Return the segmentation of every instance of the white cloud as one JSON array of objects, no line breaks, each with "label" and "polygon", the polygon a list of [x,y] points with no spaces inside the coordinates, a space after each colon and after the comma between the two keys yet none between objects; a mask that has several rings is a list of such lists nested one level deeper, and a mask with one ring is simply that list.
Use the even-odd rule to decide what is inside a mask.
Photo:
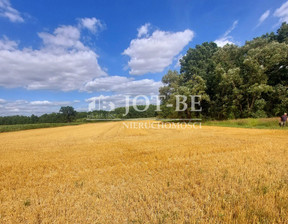
[{"label": "white cloud", "polygon": [[230,33],[235,29],[238,24],[238,20],[236,20],[235,22],[234,20],[232,27],[227,30],[224,34],[223,36],[218,39],[214,41],[219,47],[222,47],[226,45],[227,44],[235,44],[232,36],[229,36]]},{"label": "white cloud", "polygon": [[279,8],[274,12],[274,16],[280,18],[280,22],[287,22],[288,24],[288,1],[286,2]]},{"label": "white cloud", "polygon": [[139,38],[143,36],[147,36],[149,29],[150,25],[151,24],[147,23],[136,30],[138,30],[138,36],[137,34],[138,38]]},{"label": "white cloud", "polygon": [[174,67],[175,69],[180,68],[181,64],[180,63],[180,59],[184,58],[183,57],[183,55],[181,54],[176,57],[178,58],[175,58],[176,62],[175,66]]},{"label": "white cloud", "polygon": [[258,25],[256,26],[259,26],[268,18],[270,14],[270,10],[267,10],[267,11],[263,13],[259,19]]},{"label": "white cloud", "polygon": [[[160,86],[163,86],[162,82],[158,82],[151,79],[134,80],[134,78],[130,78],[119,76],[108,76],[110,77],[97,78],[92,81],[87,83],[84,88],[85,91],[100,92],[103,94],[90,98],[85,101],[87,102],[91,102],[95,101],[93,108],[100,110],[109,110],[114,107],[122,107],[126,105],[126,97],[129,96],[130,98],[129,102],[132,106],[132,99],[137,96],[142,95],[146,95],[149,99],[151,104],[156,104],[157,102],[156,98],[150,97],[153,96],[158,95]],[[145,104],[145,100],[142,98],[138,98],[140,99],[136,101],[138,105]],[[104,95],[103,92],[108,93]],[[111,108],[111,104],[113,105]]]},{"label": "white cloud", "polygon": [[238,24],[238,20],[237,20],[233,22],[232,27],[225,32],[224,36],[228,36],[237,26]]},{"label": "white cloud", "polygon": [[15,41],[10,41],[5,35],[2,40],[2,42],[0,39],[0,50],[11,50],[15,49],[18,45]]},{"label": "white cloud", "polygon": [[[142,75],[148,73],[154,73],[161,72],[168,66],[173,62],[173,58],[180,53],[187,44],[192,40],[194,35],[193,31],[188,29],[182,32],[176,32],[174,33],[157,30],[152,33],[152,35],[140,38],[134,39],[131,41],[130,45],[123,53],[124,55],[128,55],[130,58],[128,65],[131,69],[129,73],[132,75]],[[145,32],[145,30],[141,32],[141,37]]]},{"label": "white cloud", "polygon": [[84,90],[86,91],[97,92],[109,92],[135,96],[136,95],[157,95],[162,84],[161,82],[157,82],[151,79],[134,80],[133,78],[129,78],[120,76],[108,76],[110,77],[98,78],[94,79],[94,80],[89,82],[84,86]]},{"label": "white cloud", "polygon": [[0,42],[0,86],[9,88],[22,87],[35,90],[38,89],[50,89],[66,91],[81,89],[84,84],[98,77],[107,76],[106,72],[98,65],[98,55],[81,42],[81,34],[80,30],[73,26],[61,26],[54,30],[54,34],[46,33],[38,33],[43,42],[43,47],[37,50],[35,49],[20,49],[15,41],[11,41],[4,37]]},{"label": "white cloud", "polygon": [[11,6],[10,0],[0,0],[0,17],[4,17],[9,19],[12,22],[24,22],[24,20],[20,13],[15,9]]},{"label": "white cloud", "polygon": [[[81,103],[82,102],[78,100],[62,102],[55,102],[47,100],[31,101],[22,100],[12,101],[8,101],[0,99],[0,116],[15,115],[20,114],[25,115],[29,115],[33,114],[40,115],[46,113],[58,112],[61,106],[73,105],[77,104],[76,110],[81,111],[87,111],[88,109],[89,102],[101,100],[101,105],[100,109],[109,110],[110,108],[110,103],[113,103],[116,107],[125,106],[126,102],[126,96],[129,94],[130,98],[129,102],[131,106],[133,97],[140,95],[144,95],[148,97],[152,105],[158,103],[156,99],[150,96],[158,95],[159,88],[163,85],[160,81],[158,82],[151,79],[134,80],[134,78],[130,78],[119,76],[110,76],[108,77],[97,78],[89,82],[84,86],[83,91],[101,92],[106,94],[102,95],[93,97],[86,100],[86,105]],[[138,105],[145,104],[144,98],[140,98],[136,101]],[[79,102],[82,107],[79,109]],[[97,102],[96,109],[99,109]]]},{"label": "white cloud", "polygon": [[218,39],[214,41],[219,47],[222,47],[228,44],[234,44],[233,39],[233,38],[229,36],[227,37],[223,37]]},{"label": "white cloud", "polygon": [[[87,99],[86,102],[95,102],[90,109],[103,110],[110,110],[116,107],[122,107],[126,106],[126,100],[129,96],[129,104],[132,105],[133,98],[142,95],[149,97],[150,104],[154,104],[158,103],[157,98],[152,96],[158,95],[160,86],[163,86],[162,82],[157,82],[153,80],[149,79],[135,80],[132,78],[123,77],[119,76],[109,76],[111,77],[98,78],[86,84],[85,88],[89,91],[98,92],[108,92],[104,96],[103,94]],[[137,101],[137,105],[143,105],[146,103],[144,98],[140,97]]]},{"label": "white cloud", "polygon": [[30,102],[26,100],[18,100],[12,101],[4,100],[6,101],[2,103],[0,107],[0,116],[9,116],[22,114],[20,115],[31,115],[33,114],[37,115],[41,115],[45,113],[59,112],[60,107],[63,106],[71,106],[71,105],[75,107],[75,102],[65,101],[55,101],[53,102],[45,100],[41,101],[32,101]]},{"label": "white cloud", "polygon": [[103,25],[100,20],[99,20],[94,17],[92,18],[84,18],[80,19],[80,22],[82,27],[87,29],[91,31],[92,33],[96,33],[99,29],[103,28]]},{"label": "white cloud", "polygon": [[43,101],[33,101],[29,103],[32,105],[51,105],[52,103],[52,102],[45,100]]},{"label": "white cloud", "polygon": [[126,77],[120,76],[108,76],[110,77],[97,78],[85,84],[83,90],[91,92],[101,92],[105,91],[105,92],[109,91],[113,91],[117,90],[117,86],[121,86],[124,83],[128,82],[132,80],[130,77],[130,79]]},{"label": "white cloud", "polygon": [[69,49],[86,50],[88,49],[81,43],[80,38],[81,34],[79,29],[73,26],[59,26],[52,34],[44,32],[38,34],[38,35],[43,41],[45,48],[51,50],[55,49],[59,50],[59,48],[62,49]]}]

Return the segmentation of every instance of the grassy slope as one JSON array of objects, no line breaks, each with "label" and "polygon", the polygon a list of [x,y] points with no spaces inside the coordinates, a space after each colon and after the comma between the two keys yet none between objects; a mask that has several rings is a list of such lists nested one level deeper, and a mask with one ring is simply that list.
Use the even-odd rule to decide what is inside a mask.
[{"label": "grassy slope", "polygon": [[212,126],[232,127],[245,128],[265,129],[288,129],[288,127],[280,128],[278,122],[279,124],[279,118],[256,118],[258,119],[252,118],[248,118],[246,119],[229,120],[221,121],[211,121],[203,122],[203,125]]},{"label": "grassy slope", "polygon": [[0,133],[4,132],[8,132],[24,130],[34,129],[43,128],[58,127],[63,126],[78,125],[83,123],[81,122],[74,122],[72,123],[49,123],[31,124],[25,124],[7,125],[0,125]]},{"label": "grassy slope", "polygon": [[[278,118],[259,118],[257,119],[253,118],[250,118],[246,119],[229,120],[221,121],[206,121],[202,122],[203,125],[210,126],[232,127],[245,128],[266,129],[287,129],[288,131],[288,127],[286,128],[280,128],[278,124]],[[32,124],[28,124],[6,125],[0,125],[0,133],[5,132],[7,132],[25,130],[43,128],[55,127],[66,126],[75,125],[79,125],[85,123],[85,121],[69,123],[50,123]],[[105,122],[103,121],[91,121],[87,123]],[[153,120],[153,118],[144,118],[140,120],[149,120],[147,119]]]}]

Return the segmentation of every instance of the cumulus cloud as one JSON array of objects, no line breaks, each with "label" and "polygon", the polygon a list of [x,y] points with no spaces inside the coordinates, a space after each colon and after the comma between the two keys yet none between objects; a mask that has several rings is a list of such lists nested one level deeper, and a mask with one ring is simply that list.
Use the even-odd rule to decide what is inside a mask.
[{"label": "cumulus cloud", "polygon": [[274,16],[280,18],[280,22],[287,22],[288,24],[288,1],[286,2],[279,8],[274,12]]},{"label": "cumulus cloud", "polygon": [[31,90],[44,89],[68,91],[82,89],[84,84],[98,77],[107,76],[98,63],[98,55],[81,42],[81,31],[75,26],[60,26],[52,33],[43,32],[38,34],[43,42],[43,46],[39,49],[32,49],[28,48],[20,49],[15,41],[11,41],[6,37],[0,39],[0,86],[9,88],[22,87]]},{"label": "cumulus cloud", "polygon": [[219,47],[222,47],[228,44],[234,44],[233,39],[233,38],[229,36],[227,37],[222,37],[214,41]]},{"label": "cumulus cloud", "polygon": [[84,87],[84,90],[92,92],[106,92],[119,93],[129,95],[154,95],[158,94],[159,89],[162,85],[162,83],[161,82],[157,82],[151,79],[134,80],[133,78],[129,78],[121,76],[108,76],[110,77],[97,78],[92,81],[88,82]]},{"label": "cumulus cloud", "polygon": [[5,100],[2,102],[2,104],[0,100],[0,116],[7,116],[18,115],[20,114],[29,116],[33,114],[37,115],[41,115],[45,113],[59,112],[60,107],[63,106],[75,106],[79,105],[75,102],[65,101],[49,101],[45,100],[41,101],[37,101],[17,100],[13,101]]},{"label": "cumulus cloud", "polygon": [[267,11],[263,13],[259,19],[258,25],[256,26],[259,26],[268,18],[270,14],[270,10],[267,10]]},{"label": "cumulus cloud", "polygon": [[[129,102],[131,106],[133,98],[142,95],[147,96],[150,104],[157,104],[158,102],[155,96],[158,95],[160,86],[163,86],[162,82],[158,82],[151,79],[134,80],[134,78],[130,78],[119,76],[109,76],[111,77],[98,78],[92,81],[87,83],[85,86],[86,91],[101,92],[107,92],[107,94],[97,96],[87,99],[86,102],[96,102],[92,105],[94,109],[105,110],[111,110],[111,104],[113,105],[112,107],[122,107],[126,105],[126,99],[129,95]],[[142,104],[142,105],[146,104],[145,99],[141,97],[135,102],[139,105]]]},{"label": "cumulus cloud", "polygon": [[49,101],[45,100],[43,101],[33,101],[29,103],[32,105],[52,105],[53,103]]},{"label": "cumulus cloud", "polygon": [[82,27],[87,29],[93,33],[96,33],[98,30],[103,28],[103,26],[104,26],[100,20],[95,18],[95,17],[91,18],[84,18],[80,19],[80,23]]},{"label": "cumulus cloud", "polygon": [[44,32],[37,34],[41,38],[46,49],[51,50],[68,49],[85,50],[89,50],[83,44],[80,40],[81,34],[79,29],[73,26],[61,26],[57,28],[56,28],[53,34],[48,33]]},{"label": "cumulus cloud", "polygon": [[147,23],[136,30],[138,30],[138,36],[137,34],[138,38],[139,38],[143,36],[146,36],[148,33],[150,25],[151,24]]},{"label": "cumulus cloud", "polygon": [[226,45],[227,44],[235,44],[232,36],[229,35],[236,27],[238,24],[238,20],[236,20],[235,22],[234,20],[232,27],[231,27],[218,39],[214,41],[219,47],[222,47]]},{"label": "cumulus cloud", "polygon": [[9,19],[12,22],[24,22],[24,20],[20,13],[15,9],[11,6],[10,0],[0,0],[0,17],[4,17]]},{"label": "cumulus cloud", "polygon": [[[194,35],[193,31],[188,29],[182,32],[175,32],[175,33],[158,30],[154,31],[150,36],[146,31],[145,24],[143,29],[141,26],[138,30],[138,38],[134,39],[130,42],[130,46],[123,52],[123,55],[128,55],[130,58],[128,65],[130,68],[130,75],[142,75],[148,73],[154,73],[161,72],[168,66],[173,62],[174,57],[178,55],[189,42],[193,39]],[[147,35],[144,38],[143,35]]]}]

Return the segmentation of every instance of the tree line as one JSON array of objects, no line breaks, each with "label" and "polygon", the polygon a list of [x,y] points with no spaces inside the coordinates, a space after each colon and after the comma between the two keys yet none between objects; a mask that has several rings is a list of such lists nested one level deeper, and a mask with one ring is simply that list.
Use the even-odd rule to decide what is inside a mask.
[{"label": "tree line", "polygon": [[23,124],[27,124],[48,123],[63,123],[75,121],[77,118],[77,113],[74,109],[74,108],[70,106],[65,106],[67,107],[61,107],[58,113],[53,113],[47,114],[47,113],[40,116],[37,116],[33,114],[30,116],[23,116],[19,115],[11,116],[4,116],[0,117],[0,125],[4,125]]},{"label": "tree line", "polygon": [[150,118],[158,116],[157,109],[156,105],[149,104],[148,106],[144,105],[137,105],[137,109],[134,108],[134,106],[129,106],[129,108],[123,107],[119,107],[112,111],[97,110],[92,112],[82,112],[83,116],[85,114],[88,119],[106,119],[110,120],[117,119],[124,119],[145,118]]},{"label": "tree line", "polygon": [[[167,98],[161,100],[162,111],[159,116],[167,118],[188,118],[199,117],[209,119],[216,119],[220,120],[229,119],[255,117],[270,117],[277,116],[287,111],[288,105],[288,24],[283,23],[276,33],[272,32],[255,38],[251,41],[247,41],[244,46],[239,46],[228,44],[223,47],[219,47],[213,42],[206,42],[188,50],[187,53],[180,61],[181,68],[179,73],[176,71],[169,71],[162,79],[164,86],[160,88],[159,93]],[[191,95],[201,95],[201,100],[202,112],[192,112],[189,106],[187,110],[176,112],[176,95],[184,95],[188,97]],[[167,107],[168,104],[173,104],[174,108]]]},{"label": "tree line", "polygon": [[[22,116],[18,115],[12,116],[6,116],[0,117],[0,125],[26,124],[49,123],[65,123],[77,121],[81,122],[85,122],[88,118],[95,119],[111,119],[109,120],[117,119],[146,118],[153,117],[157,117],[156,106],[154,105],[149,105],[148,109],[142,112],[138,111],[132,106],[129,107],[129,112],[125,117],[126,111],[126,107],[119,107],[112,111],[97,110],[90,112],[77,112],[72,106],[61,107],[58,113],[44,114],[40,116],[37,116],[33,114],[30,116]],[[137,108],[140,110],[144,110],[146,106],[142,105],[138,105]]]}]

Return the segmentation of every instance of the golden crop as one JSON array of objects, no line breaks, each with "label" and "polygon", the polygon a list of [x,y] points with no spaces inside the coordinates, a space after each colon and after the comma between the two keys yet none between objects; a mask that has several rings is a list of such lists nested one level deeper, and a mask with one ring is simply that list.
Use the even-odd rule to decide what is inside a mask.
[{"label": "golden crop", "polygon": [[112,122],[15,132],[0,134],[0,223],[142,223],[287,223],[288,211],[288,136],[286,131],[276,130],[261,130],[214,127],[202,127],[202,129],[188,129],[174,128],[134,129],[125,127],[121,122]]}]

